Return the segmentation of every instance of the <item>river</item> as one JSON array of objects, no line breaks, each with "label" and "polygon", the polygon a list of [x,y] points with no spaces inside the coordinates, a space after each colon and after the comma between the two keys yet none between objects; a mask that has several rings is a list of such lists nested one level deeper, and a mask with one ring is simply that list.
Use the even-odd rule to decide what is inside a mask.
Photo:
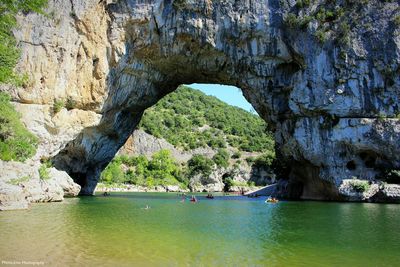
[{"label": "river", "polygon": [[[288,202],[282,201],[277,204],[264,204],[265,198],[250,199],[245,197],[227,196],[219,196],[212,200],[200,195],[198,203],[182,202],[176,194],[160,193],[114,193],[109,197],[84,197],[66,200],[60,203],[34,204],[29,210],[4,212],[0,212],[0,260],[4,263],[34,262],[48,266],[267,266],[400,266],[400,205],[386,204],[308,202]],[[151,209],[143,209],[147,204]]]}]

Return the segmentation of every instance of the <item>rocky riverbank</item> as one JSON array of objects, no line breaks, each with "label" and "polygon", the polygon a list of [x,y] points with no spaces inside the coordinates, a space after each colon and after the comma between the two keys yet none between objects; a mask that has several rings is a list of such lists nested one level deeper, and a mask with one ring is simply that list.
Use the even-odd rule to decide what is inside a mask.
[{"label": "rocky riverbank", "polygon": [[[182,188],[178,186],[174,185],[148,187],[134,185],[122,184],[107,185],[102,183],[98,183],[95,192],[175,192],[179,193],[198,192],[196,193],[205,192],[223,192],[223,190],[208,190],[203,188],[203,190],[191,190],[187,188]],[[256,190],[263,187],[253,186],[234,186],[230,188],[229,192],[244,192],[244,193]]]},{"label": "rocky riverbank", "polygon": [[[77,184],[73,182],[72,178],[65,171],[60,171],[54,168],[49,168],[39,173],[39,167],[34,162],[28,163],[8,162],[0,161],[0,210],[8,210],[27,209],[31,203],[48,202],[57,202],[61,201],[66,197],[73,197],[78,195],[81,187]],[[45,178],[43,172],[45,172]]]}]

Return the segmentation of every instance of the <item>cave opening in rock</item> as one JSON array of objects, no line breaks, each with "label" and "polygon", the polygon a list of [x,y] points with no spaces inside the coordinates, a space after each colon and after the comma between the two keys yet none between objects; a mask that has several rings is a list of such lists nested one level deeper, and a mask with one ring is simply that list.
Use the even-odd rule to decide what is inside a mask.
[{"label": "cave opening in rock", "polygon": [[[275,182],[275,176],[272,164],[275,159],[274,137],[272,132],[268,130],[268,126],[242,94],[242,90],[236,87],[217,84],[192,84],[179,86],[176,90],[161,98],[157,103],[146,109],[133,132],[111,162],[100,175],[101,186],[109,184],[123,183],[133,190],[143,190],[144,186],[152,190],[171,191],[187,189],[198,192],[243,191],[254,186],[263,186]],[[85,188],[86,182],[81,179],[75,179]],[[118,139],[115,135],[112,139]]]}]

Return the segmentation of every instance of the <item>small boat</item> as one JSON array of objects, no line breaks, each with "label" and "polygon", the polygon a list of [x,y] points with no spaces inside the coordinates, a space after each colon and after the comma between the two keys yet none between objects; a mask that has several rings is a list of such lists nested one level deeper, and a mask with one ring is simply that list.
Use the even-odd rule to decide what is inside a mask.
[{"label": "small boat", "polygon": [[265,202],[266,203],[270,203],[275,204],[273,203],[277,203],[280,201],[278,199],[269,197]]},{"label": "small boat", "polygon": [[208,199],[214,199],[214,196],[211,194],[209,194],[205,197]]},{"label": "small boat", "polygon": [[190,200],[190,202],[192,202],[196,203],[197,201],[196,197],[194,196],[192,196]]}]

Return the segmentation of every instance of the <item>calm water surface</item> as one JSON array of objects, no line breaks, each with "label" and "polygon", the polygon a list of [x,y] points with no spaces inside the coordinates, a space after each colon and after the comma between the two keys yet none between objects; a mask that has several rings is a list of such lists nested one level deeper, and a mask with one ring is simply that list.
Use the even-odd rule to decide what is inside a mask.
[{"label": "calm water surface", "polygon": [[[173,194],[125,193],[114,194],[110,197],[92,197],[69,199],[61,203],[37,204],[27,211],[0,212],[0,260],[15,261],[43,261],[46,266],[307,266],[400,266],[400,205],[308,202],[281,202],[277,204],[264,204],[265,198],[249,199],[242,197],[217,197],[212,201],[199,196],[199,203],[180,203],[180,198]],[[142,209],[147,205],[151,206],[149,210]]]}]

